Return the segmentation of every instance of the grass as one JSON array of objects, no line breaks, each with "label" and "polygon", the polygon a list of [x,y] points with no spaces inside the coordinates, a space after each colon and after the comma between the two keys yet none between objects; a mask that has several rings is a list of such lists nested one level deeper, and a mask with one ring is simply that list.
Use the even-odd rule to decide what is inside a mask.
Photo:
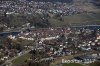
[{"label": "grass", "polygon": [[96,61],[96,62],[89,64],[89,66],[100,66],[100,61]]},{"label": "grass", "polygon": [[65,66],[83,66],[83,65],[76,63],[71,63],[67,64],[68,63],[62,65]]},{"label": "grass", "polygon": [[[69,64],[66,63],[62,65],[65,66],[84,66],[86,65],[82,65],[77,63],[67,63]],[[97,61],[95,62],[87,65],[90,66],[100,66],[100,61]]]},{"label": "grass", "polygon": [[59,21],[59,20],[53,18],[49,19],[50,22],[53,27],[58,27],[65,26],[69,24],[96,24],[94,23],[99,24],[100,24],[100,14],[96,13],[97,14],[89,13],[82,13],[84,14],[79,14],[68,16],[64,16],[64,23],[63,21]]},{"label": "grass", "polygon": [[19,65],[25,63],[25,61],[29,59],[31,56],[29,53],[24,55],[20,57],[19,57],[16,59],[12,61],[13,65],[14,66],[15,65]]},{"label": "grass", "polygon": [[0,53],[0,58],[1,58],[5,55],[3,53]]}]

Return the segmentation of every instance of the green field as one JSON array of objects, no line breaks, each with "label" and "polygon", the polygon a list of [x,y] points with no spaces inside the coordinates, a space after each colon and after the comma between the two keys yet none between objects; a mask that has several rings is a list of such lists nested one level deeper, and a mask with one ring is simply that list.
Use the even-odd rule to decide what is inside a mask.
[{"label": "green field", "polygon": [[12,61],[13,65],[14,66],[15,65],[19,65],[25,63],[25,61],[29,59],[31,56],[30,54],[26,54],[22,56],[17,58],[18,59],[16,59]]},{"label": "green field", "polygon": [[100,14],[98,13],[85,13],[81,14],[74,15],[68,16],[64,16],[63,19],[64,17],[64,21],[60,21],[60,20],[53,18],[49,19],[50,22],[53,27],[66,26],[66,25],[75,24],[73,25],[78,24],[85,24],[83,25],[88,24],[100,24]]},{"label": "green field", "polygon": [[96,62],[89,64],[89,66],[100,66],[100,61],[96,61]]},{"label": "green field", "polygon": [[89,65],[84,65],[76,63],[72,63],[66,64],[68,63],[62,65],[65,66],[100,66],[100,61],[96,61],[96,62],[88,64]]},{"label": "green field", "polygon": [[67,64],[63,64],[63,66],[83,66],[83,65],[76,63],[71,63]]}]

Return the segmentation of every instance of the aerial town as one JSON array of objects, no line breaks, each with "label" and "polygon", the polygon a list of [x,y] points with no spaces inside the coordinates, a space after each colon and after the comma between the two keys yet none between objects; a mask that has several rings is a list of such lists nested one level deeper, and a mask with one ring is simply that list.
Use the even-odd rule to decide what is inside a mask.
[{"label": "aerial town", "polygon": [[60,0],[56,1],[56,0],[30,0],[0,0],[0,66],[99,66],[100,64],[100,0],[62,0],[64,1]]}]

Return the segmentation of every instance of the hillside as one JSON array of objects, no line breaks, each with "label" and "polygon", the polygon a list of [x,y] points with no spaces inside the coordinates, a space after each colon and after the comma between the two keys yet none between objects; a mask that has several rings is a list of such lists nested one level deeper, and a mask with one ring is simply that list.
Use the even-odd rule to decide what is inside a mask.
[{"label": "hillside", "polygon": [[[8,24],[8,26],[16,26],[14,27],[19,26],[21,26],[27,23],[31,23],[31,26],[41,27],[45,28],[43,27],[51,27],[49,26],[55,27],[64,26],[72,24],[100,24],[100,8],[96,7],[99,5],[94,6],[96,5],[93,5],[97,3],[98,5],[100,2],[100,0],[35,0],[33,1],[53,2],[58,2],[58,1],[61,2],[70,3],[72,4],[67,4],[66,7],[72,7],[73,9],[73,6],[79,8],[80,8],[85,11],[87,12],[84,13],[76,14],[64,16],[62,17],[63,21],[59,20],[59,16],[58,18],[53,17],[58,14],[49,14],[48,16],[48,13],[44,12],[41,14],[34,14],[34,13],[30,15],[29,14],[25,14],[23,12],[26,12],[28,11],[21,10],[24,11],[21,13],[23,14],[16,14],[6,15],[6,18],[4,14],[3,17],[0,13],[0,23]],[[35,10],[39,11],[37,10],[42,9],[46,10],[45,8],[49,9],[48,8],[48,5],[48,4],[43,5],[46,7],[43,8],[43,6],[41,8],[41,4],[39,8],[35,8]],[[28,4],[29,7],[28,8],[26,7],[27,10],[29,10],[33,9],[32,12],[34,9],[33,7],[35,6],[33,5]],[[23,6],[23,4],[20,3],[20,6]],[[55,4],[52,3],[52,5],[49,5],[49,6],[52,6]],[[54,8],[56,7],[55,6],[54,6],[55,7],[51,7],[51,9]],[[56,5],[57,8],[58,6],[59,8],[59,5]],[[17,5],[19,6],[19,1]],[[33,0],[28,0],[28,1],[32,1]],[[25,1],[24,6],[25,8],[25,3],[26,3]],[[0,1],[4,1],[4,0],[0,0]],[[16,10],[16,6],[14,6],[15,8]],[[6,12],[1,13],[3,14]],[[6,8],[9,9],[11,8]],[[20,9],[20,7],[18,8]],[[18,10],[20,11],[22,11],[20,10]],[[71,10],[70,12],[72,12]],[[6,1],[8,0],[5,0]],[[72,2],[74,3],[71,3]]]}]

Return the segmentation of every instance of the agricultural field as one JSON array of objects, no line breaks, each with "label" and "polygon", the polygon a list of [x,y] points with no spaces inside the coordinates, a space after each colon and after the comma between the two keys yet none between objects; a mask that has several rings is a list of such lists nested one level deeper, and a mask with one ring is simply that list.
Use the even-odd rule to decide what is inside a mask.
[{"label": "agricultural field", "polygon": [[73,15],[69,16],[65,16],[63,17],[64,21],[60,21],[60,20],[52,18],[50,19],[49,20],[52,26],[56,27],[57,25],[57,27],[61,26],[59,27],[73,24],[75,25],[76,24],[85,24],[83,25],[88,24],[100,24],[100,14],[98,13],[84,13],[82,14]]}]

